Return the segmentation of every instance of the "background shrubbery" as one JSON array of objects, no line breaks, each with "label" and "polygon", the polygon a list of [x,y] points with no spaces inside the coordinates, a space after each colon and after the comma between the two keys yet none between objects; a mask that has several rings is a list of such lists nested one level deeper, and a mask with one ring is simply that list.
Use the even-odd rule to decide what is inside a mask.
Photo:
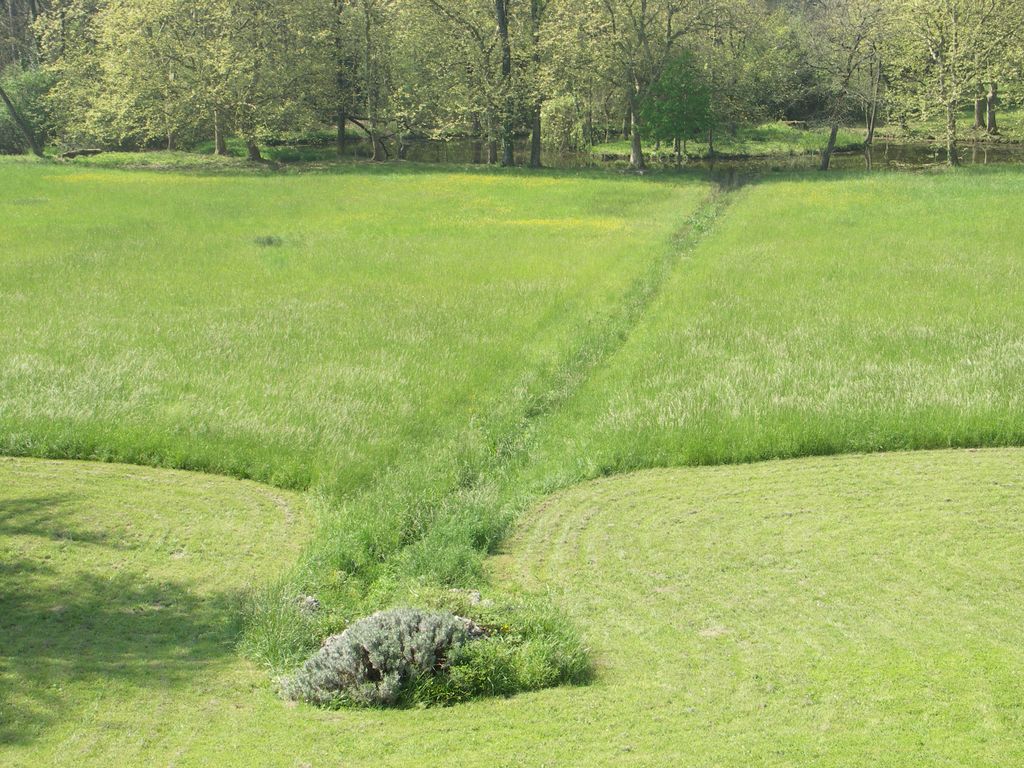
[{"label": "background shrubbery", "polygon": [[[0,84],[22,115],[44,141],[49,133],[50,118],[44,96],[49,89],[52,79],[50,75],[40,69],[23,69],[19,67],[9,67],[3,74]],[[30,149],[28,142],[7,111],[0,102],[0,154],[22,154]]]}]

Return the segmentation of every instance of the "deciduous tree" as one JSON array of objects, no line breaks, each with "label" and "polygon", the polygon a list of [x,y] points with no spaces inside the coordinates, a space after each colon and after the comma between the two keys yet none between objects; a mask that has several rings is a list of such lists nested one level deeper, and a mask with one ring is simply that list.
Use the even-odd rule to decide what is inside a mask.
[{"label": "deciduous tree", "polygon": [[919,101],[926,111],[939,111],[944,119],[947,156],[950,165],[959,165],[959,112],[973,96],[987,66],[1003,59],[1008,48],[1013,45],[1024,26],[1024,9],[1018,0],[891,0],[893,28],[900,31],[893,39],[892,54],[901,67],[895,83],[905,96]]}]

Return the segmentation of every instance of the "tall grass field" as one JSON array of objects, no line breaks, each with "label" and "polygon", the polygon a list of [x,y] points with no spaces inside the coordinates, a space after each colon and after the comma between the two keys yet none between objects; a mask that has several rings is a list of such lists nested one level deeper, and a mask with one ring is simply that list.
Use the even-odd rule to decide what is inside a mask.
[{"label": "tall grass field", "polygon": [[[1016,575],[1024,515],[1019,484],[1024,438],[1021,171],[1013,169],[896,175],[763,176],[734,191],[687,174],[537,173],[397,165],[254,174],[229,165],[161,171],[10,161],[0,163],[0,422],[0,688],[0,763],[15,765],[689,765],[1014,764],[1022,759],[1024,585]],[[326,635],[379,608],[431,599],[459,587],[536,601],[580,636],[592,661],[591,683],[425,709],[331,711],[280,702],[270,679],[295,667]],[[322,610],[305,614],[295,596],[316,595]]]}]

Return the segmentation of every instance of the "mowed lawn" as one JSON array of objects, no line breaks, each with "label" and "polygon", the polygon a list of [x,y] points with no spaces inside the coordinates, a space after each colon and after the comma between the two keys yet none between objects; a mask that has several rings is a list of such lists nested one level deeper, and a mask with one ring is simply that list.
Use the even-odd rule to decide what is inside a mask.
[{"label": "mowed lawn", "polygon": [[267,689],[265,673],[239,658],[236,650],[241,604],[252,584],[271,579],[290,566],[307,542],[314,518],[299,495],[247,481],[202,474],[112,464],[0,458],[0,763],[7,766],[146,764],[170,765],[225,694]]},{"label": "mowed lawn", "polygon": [[1024,762],[1024,501],[1024,452],[1018,449],[931,451],[802,459],[733,466],[654,470],[595,481],[557,495],[528,515],[497,570],[552,590],[568,615],[585,627],[600,669],[598,685],[580,692],[563,692],[565,713],[552,704],[552,719],[573,718],[562,728],[568,743],[549,741],[554,765],[1005,766]]},{"label": "mowed lawn", "polygon": [[230,605],[247,578],[267,576],[294,555],[294,533],[308,514],[294,497],[242,481],[144,468],[17,459],[0,461],[0,502],[5,588],[0,602],[3,765],[274,766],[677,766],[1018,765],[1024,758],[1024,480],[1024,453],[1016,448],[816,458],[748,465],[641,472],[578,486],[534,509],[491,567],[495,581],[548,590],[568,619],[582,627],[598,670],[595,683],[438,709],[334,712],[285,705],[273,697],[263,673],[231,652]]}]

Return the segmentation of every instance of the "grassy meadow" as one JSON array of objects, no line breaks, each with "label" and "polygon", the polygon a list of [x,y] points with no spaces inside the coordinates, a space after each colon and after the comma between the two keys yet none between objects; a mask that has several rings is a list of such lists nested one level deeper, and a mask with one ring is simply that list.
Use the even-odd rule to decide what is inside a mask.
[{"label": "grassy meadow", "polygon": [[0,349],[0,454],[123,461],[235,475],[290,488],[319,488],[337,496],[366,485],[393,466],[425,455],[475,423],[481,432],[518,405],[576,344],[582,328],[615,313],[628,293],[666,253],[666,242],[706,194],[700,184],[645,185],[631,181],[432,172],[253,177],[133,173],[13,163],[2,165]]},{"label": "grassy meadow", "polygon": [[[1020,184],[1018,168],[898,175],[766,175],[733,192],[685,174],[546,173],[393,165],[279,173],[232,168],[133,171],[83,163],[2,162],[0,174],[0,455],[140,464],[238,477],[20,458],[0,462],[0,549],[14,576],[0,603],[7,640],[0,640],[0,757],[14,765],[406,765],[455,760],[468,765],[1010,764],[1021,759],[1020,556],[1019,451],[866,453],[1024,444]],[[540,594],[581,633],[593,652],[595,682],[438,709],[334,712],[281,704],[267,681],[358,615],[452,586]],[[115,615],[92,643],[78,636],[90,612]],[[316,593],[325,609],[309,619],[290,598]],[[132,662],[123,677],[108,671],[121,658]],[[745,463],[851,453],[856,456]]]},{"label": "grassy meadow", "polygon": [[929,175],[770,176],[741,190],[715,230],[671,277],[641,325],[556,417],[532,465],[546,486],[559,487],[577,479],[647,467],[741,462],[819,454],[1024,443],[1024,336],[1018,304],[1024,268],[1020,243],[1024,230],[1018,212],[1020,170]]}]

